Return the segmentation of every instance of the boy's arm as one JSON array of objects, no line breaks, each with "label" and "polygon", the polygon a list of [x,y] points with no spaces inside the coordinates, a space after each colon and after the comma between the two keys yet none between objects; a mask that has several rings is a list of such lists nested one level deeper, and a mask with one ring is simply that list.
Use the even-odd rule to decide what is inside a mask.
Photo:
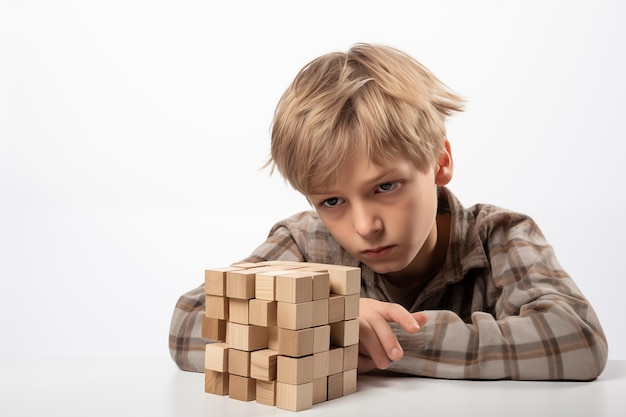
[{"label": "boy's arm", "polygon": [[495,300],[494,313],[475,311],[467,323],[452,311],[424,311],[429,320],[417,334],[409,334],[396,324],[391,325],[404,351],[404,358],[390,365],[389,369],[405,373],[435,377],[473,379],[569,380],[592,380],[602,372],[606,363],[608,351],[606,339],[594,310],[573,282],[557,262],[552,249],[538,232],[537,236],[531,236],[526,244],[500,245],[492,246],[490,255],[493,278],[489,279],[486,298],[491,291]]},{"label": "boy's arm", "polygon": [[[176,304],[170,325],[169,342],[170,355],[180,369],[188,371],[204,372],[204,359],[205,345],[214,341],[202,337],[202,321],[205,311],[205,297],[204,284],[180,296]],[[252,255],[240,262],[259,262],[267,260],[305,261],[303,256],[288,230],[284,228],[277,228],[272,230],[271,234],[265,242],[254,251]]]}]

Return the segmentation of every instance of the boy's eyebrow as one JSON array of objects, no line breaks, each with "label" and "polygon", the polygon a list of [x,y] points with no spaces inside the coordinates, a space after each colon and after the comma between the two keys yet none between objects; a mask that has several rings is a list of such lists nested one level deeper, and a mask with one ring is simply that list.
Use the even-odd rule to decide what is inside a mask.
[{"label": "boy's eyebrow", "polygon": [[[386,169],[373,177],[364,181],[365,184],[372,184],[377,183],[387,176],[394,174],[400,170],[396,167],[391,167]],[[308,196],[324,195],[328,195],[337,194],[338,192],[332,189],[326,190],[315,190],[309,193]]]}]

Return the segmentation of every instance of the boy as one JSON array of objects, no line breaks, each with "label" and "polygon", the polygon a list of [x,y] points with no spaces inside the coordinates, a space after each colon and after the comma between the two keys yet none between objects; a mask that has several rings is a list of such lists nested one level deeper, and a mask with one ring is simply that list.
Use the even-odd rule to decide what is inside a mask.
[{"label": "boy", "polygon": [[[607,341],[592,307],[559,264],[536,224],[529,217],[484,204],[465,209],[446,186],[453,175],[452,152],[444,130],[445,117],[462,109],[462,101],[425,68],[403,52],[387,47],[357,44],[346,53],[332,53],[316,59],[303,68],[278,103],[272,127],[271,163],[311,204],[316,211],[299,213],[273,226],[267,240],[244,261],[283,260],[342,264],[362,267],[359,372],[381,369],[428,377],[470,379],[592,380],[602,372],[607,360]],[[171,356],[182,369],[202,371],[205,340],[200,335],[205,293],[202,287],[181,296],[174,313],[170,335]]]}]

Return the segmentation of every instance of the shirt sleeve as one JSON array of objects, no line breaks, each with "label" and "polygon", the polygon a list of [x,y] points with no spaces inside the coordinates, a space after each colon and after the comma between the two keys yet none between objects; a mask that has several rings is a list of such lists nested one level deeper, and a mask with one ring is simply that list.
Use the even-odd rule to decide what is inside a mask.
[{"label": "shirt sleeve", "polygon": [[570,276],[559,265],[552,249],[532,220],[528,219],[519,223],[509,230],[501,229],[491,231],[488,248],[492,273],[481,284],[485,289],[479,292],[484,300],[485,311],[473,311],[469,320],[464,320],[452,310],[427,310],[428,322],[417,334],[409,335],[398,326],[392,326],[405,352],[404,358],[390,366],[390,370],[410,374],[441,378],[462,379],[572,380],[591,380],[600,375],[606,364],[608,352],[607,342],[597,316]]},{"label": "shirt sleeve", "polygon": [[[206,343],[216,342],[202,337],[202,322],[205,311],[205,297],[204,284],[182,295],[176,303],[171,322],[169,336],[169,345],[170,355],[179,368],[187,371],[204,372],[204,355]],[[246,262],[259,262],[269,260],[303,261],[304,258],[287,227],[275,226],[266,241],[261,245],[249,256],[241,261]]]}]

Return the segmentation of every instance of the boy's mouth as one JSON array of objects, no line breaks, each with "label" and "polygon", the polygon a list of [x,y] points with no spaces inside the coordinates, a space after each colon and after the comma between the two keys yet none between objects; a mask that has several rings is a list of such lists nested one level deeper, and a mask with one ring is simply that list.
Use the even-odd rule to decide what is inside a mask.
[{"label": "boy's mouth", "polygon": [[363,256],[372,259],[380,258],[388,255],[395,247],[394,245],[390,245],[388,246],[383,246],[371,249],[368,249],[361,252]]}]

